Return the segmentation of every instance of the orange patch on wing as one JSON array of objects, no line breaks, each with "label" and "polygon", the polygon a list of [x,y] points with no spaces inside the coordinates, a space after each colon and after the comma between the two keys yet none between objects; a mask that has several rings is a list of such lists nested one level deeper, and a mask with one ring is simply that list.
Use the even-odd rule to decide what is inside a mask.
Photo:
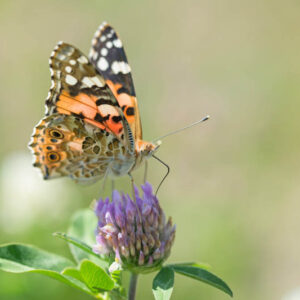
[{"label": "orange patch on wing", "polygon": [[[117,122],[114,121],[113,117],[119,117],[119,111],[114,107],[110,105],[102,105],[98,108],[95,102],[98,98],[96,96],[80,93],[76,96],[72,96],[64,90],[57,101],[57,111],[60,113],[67,114],[74,113],[80,115],[84,117],[85,122],[102,129],[108,130],[118,136],[121,132],[123,128],[123,125],[121,121]],[[108,119],[102,122],[95,120],[95,118],[98,113],[104,118],[109,115],[110,115]]]},{"label": "orange patch on wing", "polygon": [[65,95],[66,97],[70,97],[75,100],[81,102],[81,103],[89,106],[94,109],[97,109],[97,107],[95,103],[97,99],[97,97],[93,95],[88,95],[83,93],[79,93],[79,94],[73,97],[69,95],[66,91],[63,91],[61,95]]},{"label": "orange patch on wing", "polygon": [[57,107],[57,111],[61,114],[63,114],[70,115],[71,113],[71,112],[61,108]]},{"label": "orange patch on wing", "polygon": [[[87,102],[87,95],[80,94],[74,97],[71,96],[65,92],[65,93],[61,94],[57,103],[57,107],[77,114],[81,114],[85,117],[92,119],[94,118],[97,112],[97,108],[94,102],[94,107],[90,106],[91,105],[84,103]],[[90,103],[93,103],[91,98]]]},{"label": "orange patch on wing", "polygon": [[101,129],[106,129],[106,126],[101,123],[93,120],[98,112],[98,108],[96,104],[97,97],[92,95],[87,95],[83,93],[79,93],[79,94],[75,96],[71,96],[67,91],[63,91],[60,96],[57,102],[57,111],[60,113],[69,115],[73,113],[83,116],[85,121]]},{"label": "orange patch on wing", "polygon": [[120,115],[118,110],[113,106],[106,104],[99,106],[99,109],[98,107],[100,114],[104,117],[110,115],[109,119],[106,121],[105,122],[105,123],[113,133],[117,135],[122,131],[123,125],[121,121],[121,119],[119,122],[115,122],[113,119],[113,117],[119,117]]},{"label": "orange patch on wing", "polygon": [[106,123],[109,128],[114,134],[118,136],[122,130],[123,129],[123,125],[121,121],[117,123],[115,123],[110,117],[110,119],[106,121]]},{"label": "orange patch on wing", "polygon": [[[118,102],[120,107],[133,107],[135,108],[137,106],[135,97],[125,93],[118,94],[117,92],[122,86],[123,85],[116,83],[115,85],[112,81],[109,80],[105,82],[107,83],[107,84],[113,93]],[[131,124],[135,122],[135,115],[128,115],[126,114],[126,110],[125,108],[124,114],[129,124]]]},{"label": "orange patch on wing", "polygon": [[117,95],[117,91],[121,86],[121,84],[115,83],[114,84],[111,80],[107,80],[106,83],[109,87],[110,89],[113,93],[116,98],[117,98],[118,94]]}]

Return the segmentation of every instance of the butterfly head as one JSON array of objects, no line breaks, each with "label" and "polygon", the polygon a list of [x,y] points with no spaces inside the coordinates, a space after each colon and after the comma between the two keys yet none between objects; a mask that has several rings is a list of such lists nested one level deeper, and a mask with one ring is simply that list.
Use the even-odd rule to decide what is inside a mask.
[{"label": "butterfly head", "polygon": [[143,158],[149,158],[157,151],[161,144],[161,141],[158,141],[154,143],[143,141],[138,141],[137,146],[137,150]]}]

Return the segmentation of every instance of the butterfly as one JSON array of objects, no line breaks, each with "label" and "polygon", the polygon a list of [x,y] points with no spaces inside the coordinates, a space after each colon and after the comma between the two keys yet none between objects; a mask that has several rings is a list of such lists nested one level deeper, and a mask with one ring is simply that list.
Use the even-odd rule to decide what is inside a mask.
[{"label": "butterfly", "polygon": [[49,61],[52,84],[46,100],[46,109],[45,116],[35,127],[29,147],[30,147],[34,156],[34,166],[40,169],[45,179],[67,176],[81,183],[92,183],[105,177],[115,177],[129,175],[157,150],[160,144],[148,142],[142,139],[142,129],[139,111],[131,72],[122,43],[114,29],[104,21],[96,32],[92,41],[92,46],[88,57],[72,45],[62,42],[58,43],[51,54]]}]

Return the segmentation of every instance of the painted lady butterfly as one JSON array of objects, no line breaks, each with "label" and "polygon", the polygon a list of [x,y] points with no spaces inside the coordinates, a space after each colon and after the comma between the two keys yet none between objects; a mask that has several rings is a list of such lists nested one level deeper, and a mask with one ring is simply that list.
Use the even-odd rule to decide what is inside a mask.
[{"label": "painted lady butterfly", "polygon": [[106,176],[113,177],[129,174],[138,167],[158,149],[159,143],[155,144],[142,140],[142,130],[137,102],[130,69],[122,43],[113,28],[104,22],[96,32],[92,42],[92,47],[88,58],[76,48],[64,42],[58,43],[51,55],[49,60],[52,84],[46,102],[46,111],[45,116],[35,127],[30,145],[35,158],[34,166],[40,168],[45,179],[68,176],[79,182],[94,182]]}]

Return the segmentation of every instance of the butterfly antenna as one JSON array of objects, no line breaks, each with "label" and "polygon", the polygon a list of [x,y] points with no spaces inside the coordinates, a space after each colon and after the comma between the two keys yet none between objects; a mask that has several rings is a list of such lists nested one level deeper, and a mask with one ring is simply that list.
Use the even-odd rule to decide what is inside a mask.
[{"label": "butterfly antenna", "polygon": [[157,188],[155,195],[156,196],[162,184],[168,175],[169,175],[170,171],[170,167],[164,162],[156,156],[154,155],[152,155],[152,157],[159,161],[161,163],[167,168],[167,172],[161,181]]},{"label": "butterfly antenna", "polygon": [[207,121],[210,117],[208,114],[207,116],[185,127],[178,129],[167,134],[153,140],[153,144],[154,143],[160,140],[165,138],[166,137],[177,133],[192,127],[200,123]]}]

